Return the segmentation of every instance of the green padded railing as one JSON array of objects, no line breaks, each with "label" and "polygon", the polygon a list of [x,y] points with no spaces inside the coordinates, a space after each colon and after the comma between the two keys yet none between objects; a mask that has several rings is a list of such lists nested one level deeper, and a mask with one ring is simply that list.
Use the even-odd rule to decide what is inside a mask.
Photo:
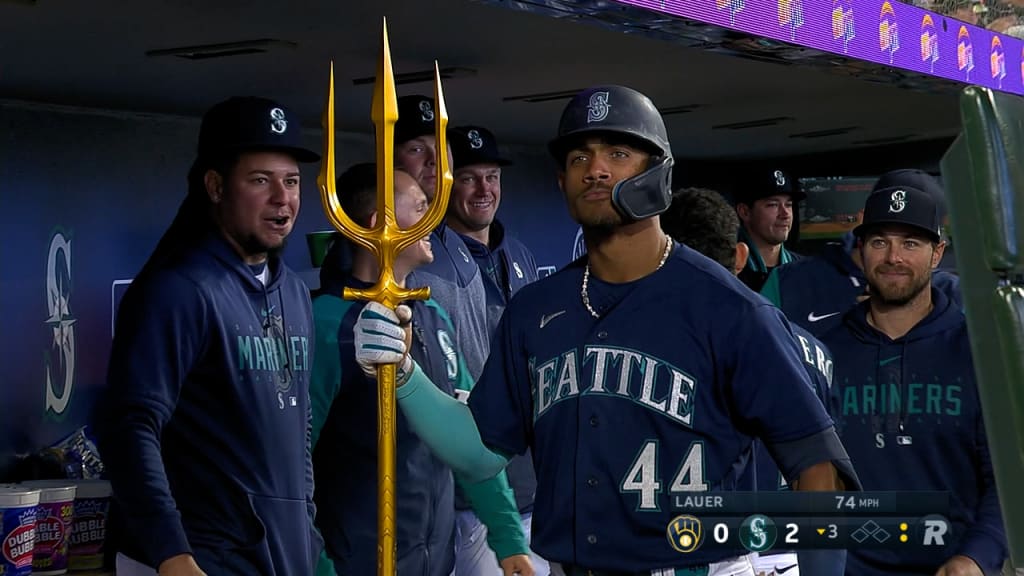
[{"label": "green padded railing", "polygon": [[942,171],[949,208],[965,310],[985,421],[1012,561],[1015,566],[1024,566],[1024,285],[1024,172],[1024,98],[969,86],[961,93],[960,106],[963,130],[942,160]]}]

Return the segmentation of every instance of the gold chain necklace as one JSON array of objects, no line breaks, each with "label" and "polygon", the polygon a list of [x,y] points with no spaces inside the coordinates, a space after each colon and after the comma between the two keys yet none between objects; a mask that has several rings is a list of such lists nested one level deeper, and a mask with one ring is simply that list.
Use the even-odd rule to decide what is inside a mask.
[{"label": "gold chain necklace", "polygon": [[[581,297],[584,305],[593,318],[600,318],[600,314],[591,306],[588,291],[590,272],[589,260],[583,275],[581,290]],[[660,270],[667,260],[671,252],[672,244],[672,240],[665,234],[665,247],[663,253],[655,271]]]}]

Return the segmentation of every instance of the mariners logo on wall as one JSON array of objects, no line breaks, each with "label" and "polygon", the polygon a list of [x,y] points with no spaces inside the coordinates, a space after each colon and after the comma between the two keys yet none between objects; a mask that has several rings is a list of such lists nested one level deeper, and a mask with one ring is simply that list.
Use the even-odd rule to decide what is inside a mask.
[{"label": "mariners logo on wall", "polygon": [[73,389],[76,353],[75,334],[75,320],[70,309],[72,278],[72,264],[71,241],[63,232],[58,231],[51,237],[46,267],[46,297],[48,316],[44,323],[51,329],[52,341],[44,356],[46,385],[45,400],[46,411],[59,415],[63,414],[67,408]]}]

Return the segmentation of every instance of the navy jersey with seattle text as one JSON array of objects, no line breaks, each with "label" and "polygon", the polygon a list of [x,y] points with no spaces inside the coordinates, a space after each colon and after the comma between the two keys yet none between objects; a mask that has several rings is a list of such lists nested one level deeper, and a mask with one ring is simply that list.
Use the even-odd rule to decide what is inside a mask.
[{"label": "navy jersey with seattle text", "polygon": [[[816,394],[830,416],[834,416],[838,408],[838,394],[832,386],[833,367],[834,365],[831,353],[823,343],[797,324],[793,323],[791,327],[806,371]],[[758,441],[756,465],[757,491],[788,490],[788,484],[782,476],[775,462],[764,445]]]},{"label": "navy jersey with seattle text", "polygon": [[578,260],[559,272],[523,288],[512,300],[495,335],[490,357],[469,402],[483,441],[492,449],[512,456],[532,447],[538,482],[531,547],[541,556],[552,561],[604,570],[633,571],[701,565],[737,554],[705,547],[684,556],[669,543],[665,530],[674,517],[673,500],[694,492],[754,489],[749,471],[755,435],[772,444],[807,438],[829,430],[832,424],[809,382],[795,342],[781,313],[717,264],[687,247],[678,246],[662,268],[638,281],[611,285],[590,277],[588,295],[600,318],[593,318],[580,299],[585,260]]}]

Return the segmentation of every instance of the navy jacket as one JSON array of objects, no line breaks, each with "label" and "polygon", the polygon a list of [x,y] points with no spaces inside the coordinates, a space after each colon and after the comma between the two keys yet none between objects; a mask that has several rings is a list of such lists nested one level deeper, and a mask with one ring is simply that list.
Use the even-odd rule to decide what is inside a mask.
[{"label": "navy jacket", "polygon": [[192,553],[207,574],[308,576],[322,545],[313,528],[312,471],[309,447],[310,417],[308,386],[313,357],[311,306],[307,287],[275,256],[270,259],[266,287],[223,239],[212,234],[198,249],[170,258],[135,280],[126,293],[119,309],[108,374],[109,395],[97,426],[103,458],[108,470],[123,524],[121,552],[152,567],[177,554]]}]

